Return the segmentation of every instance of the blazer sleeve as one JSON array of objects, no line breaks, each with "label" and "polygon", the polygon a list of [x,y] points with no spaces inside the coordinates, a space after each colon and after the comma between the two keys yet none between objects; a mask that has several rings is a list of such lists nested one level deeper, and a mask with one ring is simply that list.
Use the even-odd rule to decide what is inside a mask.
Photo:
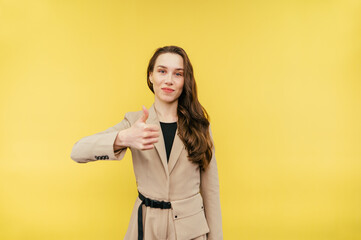
[{"label": "blazer sleeve", "polygon": [[[207,221],[210,231],[207,235],[207,240],[218,240],[223,239],[222,221],[220,201],[219,181],[217,165],[215,155],[215,149],[213,145],[212,154],[212,158],[209,164],[207,169],[204,171],[201,170],[201,181],[200,190],[203,200],[205,213]],[[213,142],[212,132],[211,134],[211,129],[209,126],[210,135]]]},{"label": "blazer sleeve", "polygon": [[119,131],[123,130],[131,126],[126,113],[123,120],[117,124],[101,132],[88,136],[82,138],[75,143],[72,149],[71,155],[71,159],[79,163],[86,163],[91,161],[102,160],[120,160],[124,157],[127,148],[120,149],[116,151],[114,151],[113,145]]}]

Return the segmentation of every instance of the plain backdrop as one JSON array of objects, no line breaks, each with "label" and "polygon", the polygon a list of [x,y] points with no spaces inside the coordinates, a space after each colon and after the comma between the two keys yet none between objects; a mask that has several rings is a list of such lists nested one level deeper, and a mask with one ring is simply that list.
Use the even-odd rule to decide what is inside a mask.
[{"label": "plain backdrop", "polygon": [[219,170],[224,239],[271,240],[349,240],[361,238],[361,22],[361,2],[357,0],[234,1],[230,0],[216,1],[153,1],[5,0],[0,1],[0,239],[5,240],[64,240],[114,240],[123,238],[137,193],[130,151],[122,161],[100,161],[83,164],[76,163],[69,157],[74,143],[83,137],[102,131],[120,122],[126,112],[141,110],[142,105],[150,108],[154,98],[146,84],[146,70],[148,62],[156,48],[167,45],[176,45],[185,49],[193,65],[198,86],[199,99],[210,115]]}]

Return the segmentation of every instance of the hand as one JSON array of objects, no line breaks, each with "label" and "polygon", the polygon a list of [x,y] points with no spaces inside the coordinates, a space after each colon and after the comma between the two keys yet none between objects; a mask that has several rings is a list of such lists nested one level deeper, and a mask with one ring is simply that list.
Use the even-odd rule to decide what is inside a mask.
[{"label": "hand", "polygon": [[154,143],[158,142],[160,128],[156,125],[152,124],[146,124],[146,120],[147,120],[149,115],[149,111],[143,106],[143,114],[130,128],[123,130],[119,132],[115,144],[119,146],[131,147],[136,148],[142,150],[146,150],[154,148]]}]

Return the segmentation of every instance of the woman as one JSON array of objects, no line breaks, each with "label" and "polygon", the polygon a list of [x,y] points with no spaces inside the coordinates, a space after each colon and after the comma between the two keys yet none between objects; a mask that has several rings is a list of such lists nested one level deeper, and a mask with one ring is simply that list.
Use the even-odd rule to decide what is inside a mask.
[{"label": "woman", "polygon": [[182,48],[175,46],[165,46],[156,50],[149,63],[147,71],[147,82],[150,89],[154,94],[154,103],[148,111],[144,106],[142,111],[126,113],[124,119],[116,125],[102,132],[81,139],[75,143],[70,157],[77,162],[82,163],[98,160],[119,160],[123,158],[128,147],[132,153],[133,165],[139,196],[136,200],[127,231],[124,239],[153,239],[158,240],[185,239],[223,239],[219,189],[218,173],[213,143],[207,112],[198,101],[196,84],[191,63],[186,53]]}]

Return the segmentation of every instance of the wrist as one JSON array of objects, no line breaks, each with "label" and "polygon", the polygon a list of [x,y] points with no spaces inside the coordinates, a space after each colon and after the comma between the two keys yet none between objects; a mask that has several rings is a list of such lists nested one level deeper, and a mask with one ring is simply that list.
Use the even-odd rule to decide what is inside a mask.
[{"label": "wrist", "polygon": [[126,138],[127,134],[127,130],[126,129],[121,131],[118,134],[114,144],[115,145],[114,147],[118,149],[124,148],[128,147],[127,136]]}]

